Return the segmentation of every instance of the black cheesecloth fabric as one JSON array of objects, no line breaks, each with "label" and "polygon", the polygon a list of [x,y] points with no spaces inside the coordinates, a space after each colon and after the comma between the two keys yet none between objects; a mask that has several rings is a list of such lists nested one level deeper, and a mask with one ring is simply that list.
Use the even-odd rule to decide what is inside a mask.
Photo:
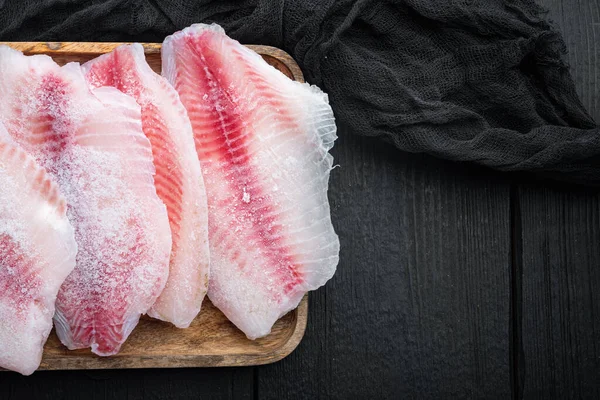
[{"label": "black cheesecloth fabric", "polygon": [[600,129],[579,101],[564,55],[566,50],[561,34],[545,19],[544,11],[531,0],[401,0],[397,1],[345,0],[272,0],[220,1],[130,0],[78,1],[0,0],[0,41],[162,41],[165,36],[196,22],[215,22],[223,26],[230,36],[244,43],[272,45],[286,50],[298,61],[308,82],[318,85],[328,94],[338,122],[344,133],[380,137],[403,151],[427,153],[445,159],[473,162],[506,171],[528,171],[568,181],[596,185],[600,183]]}]

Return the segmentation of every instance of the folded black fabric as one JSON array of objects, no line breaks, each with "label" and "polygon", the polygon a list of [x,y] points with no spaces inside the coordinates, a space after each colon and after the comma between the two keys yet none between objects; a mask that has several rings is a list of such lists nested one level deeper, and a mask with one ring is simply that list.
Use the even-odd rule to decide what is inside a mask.
[{"label": "folded black fabric", "polygon": [[498,169],[531,171],[570,181],[591,184],[600,184],[600,129],[581,104],[564,58],[565,45],[560,35],[544,18],[543,10],[531,0],[419,0],[377,1],[323,0],[285,1],[281,0],[211,1],[184,0],[22,1],[0,0],[0,40],[104,41],[162,41],[164,36],[195,22],[215,22],[221,24],[229,35],[245,43],[274,45],[288,51],[300,64],[309,82],[319,85],[328,93],[338,121],[349,132],[359,135],[382,137],[402,150],[427,153],[447,159],[474,162]]}]

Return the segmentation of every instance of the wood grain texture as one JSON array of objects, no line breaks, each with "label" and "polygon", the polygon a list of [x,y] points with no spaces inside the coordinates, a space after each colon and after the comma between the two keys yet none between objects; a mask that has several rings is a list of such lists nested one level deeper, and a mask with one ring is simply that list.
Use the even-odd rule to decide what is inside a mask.
[{"label": "wood grain texture", "polygon": [[538,188],[529,185],[519,188],[519,197],[522,214],[522,241],[523,245],[522,268],[522,329],[521,336],[523,353],[521,390],[525,398],[600,398],[600,265],[600,198],[599,194],[573,193],[557,189]]},{"label": "wood grain texture", "polygon": [[[342,261],[332,282],[309,296],[310,325],[297,350],[278,363],[258,367],[205,369],[39,372],[26,379],[13,373],[0,373],[0,399],[154,398],[159,399],[265,398],[276,399],[313,398],[510,398],[599,398],[600,376],[600,338],[598,334],[600,273],[600,196],[571,187],[545,187],[530,179],[515,186],[513,199],[518,207],[515,222],[516,295],[514,317],[515,383],[512,394],[507,374],[509,330],[506,314],[510,304],[507,271],[511,251],[506,242],[508,193],[504,177],[475,168],[400,153],[372,140],[345,136],[342,129],[333,153],[341,167],[332,171],[332,217],[342,243]],[[551,10],[549,15],[563,32],[569,52],[568,57],[579,94],[591,114],[600,122],[599,77],[600,16],[597,0],[537,0]]]},{"label": "wood grain texture", "polygon": [[378,140],[348,136],[342,129],[333,152],[338,167],[332,171],[330,194],[333,221],[342,243],[341,260],[336,274],[326,287],[310,296],[310,323],[304,340],[293,354],[278,363],[258,368],[258,398],[277,399],[332,398],[340,399],[463,398],[509,398],[511,394],[509,352],[510,263],[509,186],[500,174],[421,156],[403,154]]},{"label": "wood grain texture", "polygon": [[[282,318],[273,326],[272,331],[267,337],[252,341],[248,339],[206,298],[200,314],[188,329],[179,329],[168,323],[143,317],[141,321],[117,355],[109,357],[99,357],[87,350],[68,351],[60,342],[53,331],[46,344],[40,370],[92,369],[155,368],[172,367],[203,367],[257,365],[275,362],[290,354],[302,339],[306,327],[308,301],[305,295],[298,308]],[[48,54],[61,65],[70,62],[84,62],[101,54],[111,51],[122,43],[59,43],[11,42],[6,44],[29,55],[38,54]],[[248,46],[263,57],[269,63],[292,79],[303,82],[303,76],[298,66],[288,54],[278,49],[267,46]],[[148,62],[157,73],[161,72],[160,44],[143,44]]]},{"label": "wood grain texture", "polygon": [[600,2],[593,0],[538,0],[549,12],[548,17],[562,33],[568,50],[567,58],[576,87],[583,104],[596,121],[600,123]]},{"label": "wood grain texture", "polygon": [[16,373],[8,372],[0,374],[0,399],[5,400],[111,400],[117,399],[132,400],[154,399],[159,400],[251,400],[254,395],[254,382],[253,369],[246,367],[231,367],[227,368],[153,369],[121,370],[75,371],[39,371],[28,377],[24,377]]},{"label": "wood grain texture", "polygon": [[[80,42],[0,42],[0,44],[7,45],[22,52],[27,55],[44,54],[51,56],[56,62],[62,65],[72,61],[83,63],[88,61],[102,54],[110,52],[124,43]],[[275,47],[259,45],[245,45],[261,55],[267,62],[292,79],[297,81],[304,82],[303,74],[295,61],[288,53]],[[147,61],[152,68],[159,74],[161,70],[161,43],[140,43],[144,48]]]},{"label": "wood grain texture", "polygon": [[[523,398],[571,398],[600,399],[600,194],[574,187],[559,185],[544,187],[529,180],[518,185],[517,199],[520,210],[520,240],[522,244],[522,256],[520,261],[521,313],[519,317],[521,342],[518,366],[518,389]],[[569,52],[568,59],[576,86],[583,103],[596,121],[600,120],[600,3],[588,0],[575,0],[567,2],[556,0],[543,0],[539,2],[550,10],[549,17],[562,32]]]}]

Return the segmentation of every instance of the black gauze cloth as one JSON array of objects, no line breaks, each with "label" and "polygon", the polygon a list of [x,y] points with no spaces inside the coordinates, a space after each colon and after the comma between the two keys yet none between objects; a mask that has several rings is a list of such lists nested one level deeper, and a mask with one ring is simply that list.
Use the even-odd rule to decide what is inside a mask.
[{"label": "black gauze cloth", "polygon": [[544,18],[543,10],[530,0],[449,0],[357,1],[339,0],[285,1],[281,0],[211,1],[184,0],[74,1],[0,0],[0,40],[61,41],[162,41],[165,36],[196,22],[217,22],[232,37],[244,43],[272,45],[286,50],[297,60],[308,80],[328,93],[339,125],[346,131],[357,135],[382,137],[403,151],[427,153],[450,160],[469,161],[508,171],[531,171],[570,181],[591,184],[600,184],[600,130],[579,100],[564,57],[565,45],[560,35]]}]

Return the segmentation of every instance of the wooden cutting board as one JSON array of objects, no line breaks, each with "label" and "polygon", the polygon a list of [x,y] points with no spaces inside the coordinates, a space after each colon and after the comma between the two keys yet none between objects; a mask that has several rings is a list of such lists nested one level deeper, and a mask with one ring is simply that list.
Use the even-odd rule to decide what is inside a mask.
[{"label": "wooden cutting board", "polygon": [[[287,314],[275,324],[270,335],[259,340],[251,341],[240,331],[206,298],[200,314],[188,329],[179,329],[167,323],[145,317],[144,316],[118,354],[110,357],[99,357],[86,350],[69,351],[60,342],[53,331],[46,344],[40,370],[97,369],[184,367],[241,366],[266,364],[280,360],[291,353],[299,343],[304,334],[307,322],[308,301],[306,295],[297,309]],[[12,42],[1,43],[22,51],[27,55],[40,54],[47,54],[60,64],[71,62],[83,63],[97,56],[112,50],[122,43],[67,43]],[[267,62],[294,80],[303,81],[303,76],[297,64],[287,53],[273,47],[248,45],[248,47],[260,54]],[[148,63],[158,74],[161,70],[160,43],[143,44]]]}]

